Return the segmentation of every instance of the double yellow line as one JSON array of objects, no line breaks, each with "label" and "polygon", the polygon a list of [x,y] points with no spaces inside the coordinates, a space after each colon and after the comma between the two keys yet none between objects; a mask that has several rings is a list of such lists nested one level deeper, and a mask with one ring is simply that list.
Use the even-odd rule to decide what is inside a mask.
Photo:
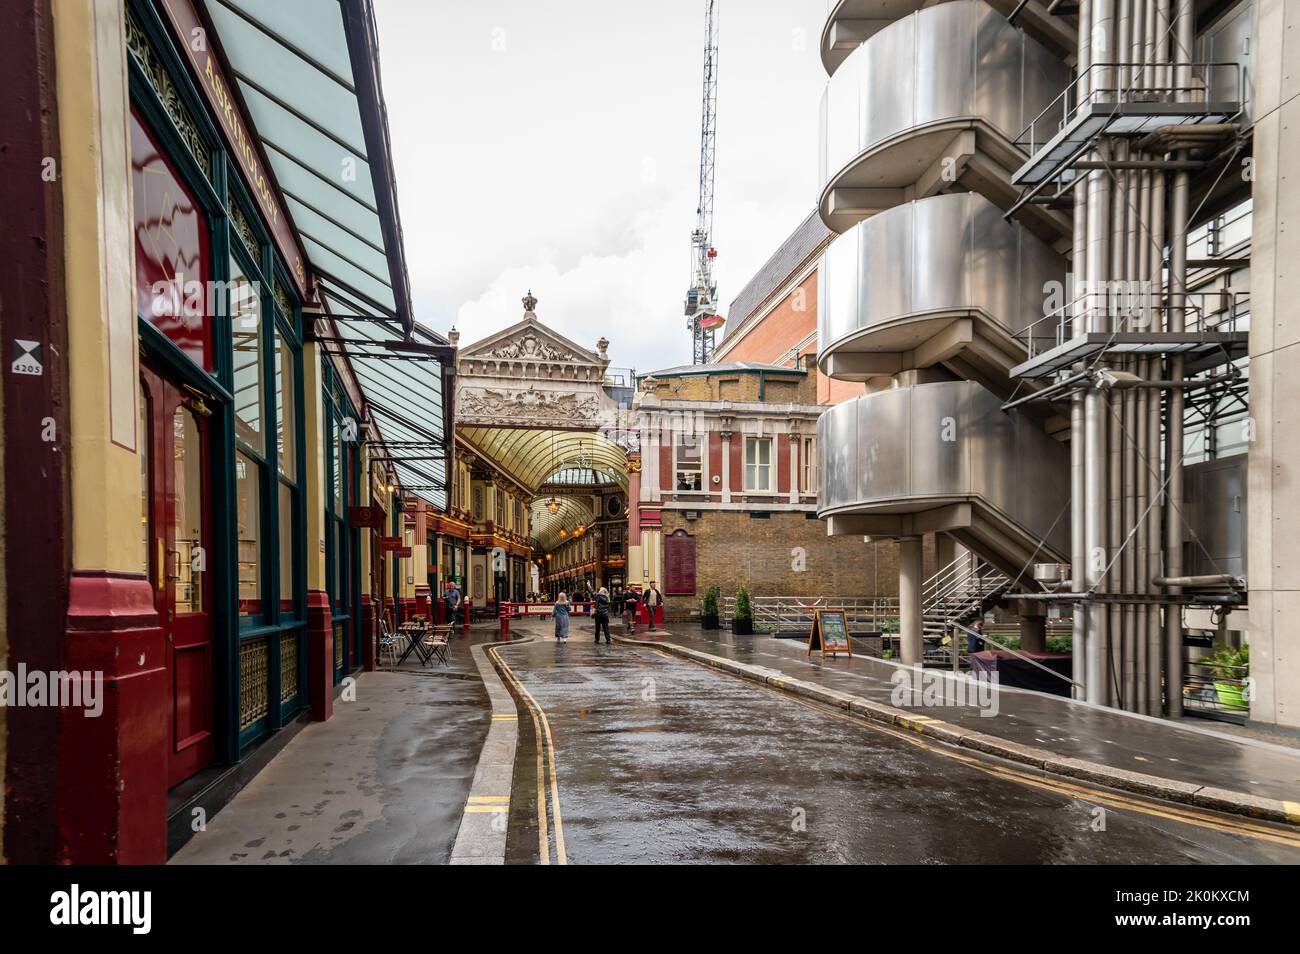
[{"label": "double yellow line", "polygon": [[[1126,810],[1230,834],[1253,838],[1294,848],[1300,848],[1300,834],[1248,819],[1222,815],[1190,807],[1155,801],[1030,773],[992,762],[919,737],[915,733],[889,728],[875,721],[761,685],[764,691],[850,723],[875,730],[986,773],[1025,785],[1084,800],[1117,810]],[[923,716],[913,721],[923,721]]]},{"label": "double yellow line", "polygon": [[550,829],[547,818],[547,778],[550,786],[550,809],[555,837],[556,864],[567,865],[553,741],[548,720],[540,706],[501,657],[495,647],[488,647],[486,651],[499,671],[527,707],[533,724],[536,743],[537,802],[540,864],[550,864]]}]

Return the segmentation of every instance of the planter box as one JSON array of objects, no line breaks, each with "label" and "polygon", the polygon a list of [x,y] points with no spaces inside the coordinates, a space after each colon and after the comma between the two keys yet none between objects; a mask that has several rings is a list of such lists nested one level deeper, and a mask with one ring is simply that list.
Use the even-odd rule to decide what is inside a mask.
[{"label": "planter box", "polygon": [[701,620],[702,628],[709,630],[717,630],[719,627],[719,619],[718,615],[702,615]]},{"label": "planter box", "polygon": [[737,635],[753,635],[753,622],[752,618],[747,619],[733,618],[732,625],[733,633]]}]

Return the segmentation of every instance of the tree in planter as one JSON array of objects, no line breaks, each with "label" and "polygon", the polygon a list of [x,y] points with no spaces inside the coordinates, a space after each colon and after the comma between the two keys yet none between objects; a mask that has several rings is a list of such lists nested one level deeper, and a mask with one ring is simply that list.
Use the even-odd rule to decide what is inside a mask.
[{"label": "tree in planter", "polygon": [[753,631],[753,623],[752,606],[750,594],[746,587],[741,586],[737,592],[733,625],[733,633],[740,635],[751,635]]},{"label": "tree in planter", "polygon": [[713,586],[708,589],[702,601],[701,608],[701,615],[703,629],[717,629],[719,625],[719,587]]}]

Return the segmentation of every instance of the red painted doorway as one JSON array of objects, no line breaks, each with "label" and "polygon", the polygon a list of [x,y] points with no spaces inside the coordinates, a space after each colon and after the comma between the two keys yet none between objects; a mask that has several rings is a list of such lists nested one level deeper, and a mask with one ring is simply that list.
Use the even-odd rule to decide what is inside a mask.
[{"label": "red painted doorway", "polygon": [[214,658],[210,562],[211,506],[209,408],[200,400],[142,363],[141,370],[141,480],[143,499],[143,534],[156,608],[165,634],[170,704],[168,710],[168,788],[175,786],[213,762],[215,737]]}]

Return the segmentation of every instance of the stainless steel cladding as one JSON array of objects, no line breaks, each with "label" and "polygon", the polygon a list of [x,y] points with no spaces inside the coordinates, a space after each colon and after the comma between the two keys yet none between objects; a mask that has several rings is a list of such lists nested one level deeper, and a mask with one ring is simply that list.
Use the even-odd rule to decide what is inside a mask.
[{"label": "stainless steel cladding", "polygon": [[[939,132],[956,121],[975,120],[1011,139],[1058,96],[1071,77],[1065,64],[980,0],[956,0],[921,10],[882,29],[851,53],[828,81],[822,101],[821,182],[827,186],[892,186],[906,183],[884,181],[893,170],[858,168],[866,155],[934,126]],[[890,165],[903,167],[914,176],[926,167],[913,143]],[[941,137],[933,149],[940,150],[949,140]]]},{"label": "stainless steel cladding", "polygon": [[942,319],[975,313],[1008,339],[1042,316],[1049,286],[1065,287],[1066,266],[1063,258],[1019,224],[1004,221],[1002,210],[975,193],[952,193],[911,202],[862,221],[830,245],[825,255],[819,307],[819,362],[835,351],[909,352],[942,327]]},{"label": "stainless steel cladding", "polygon": [[1036,538],[1044,539],[1056,557],[1069,551],[1069,449],[1045,434],[1038,423],[1015,412],[1003,412],[999,399],[976,383],[960,381],[925,384],[879,391],[831,407],[818,422],[820,517],[841,513],[916,513],[955,502],[969,501]]}]

